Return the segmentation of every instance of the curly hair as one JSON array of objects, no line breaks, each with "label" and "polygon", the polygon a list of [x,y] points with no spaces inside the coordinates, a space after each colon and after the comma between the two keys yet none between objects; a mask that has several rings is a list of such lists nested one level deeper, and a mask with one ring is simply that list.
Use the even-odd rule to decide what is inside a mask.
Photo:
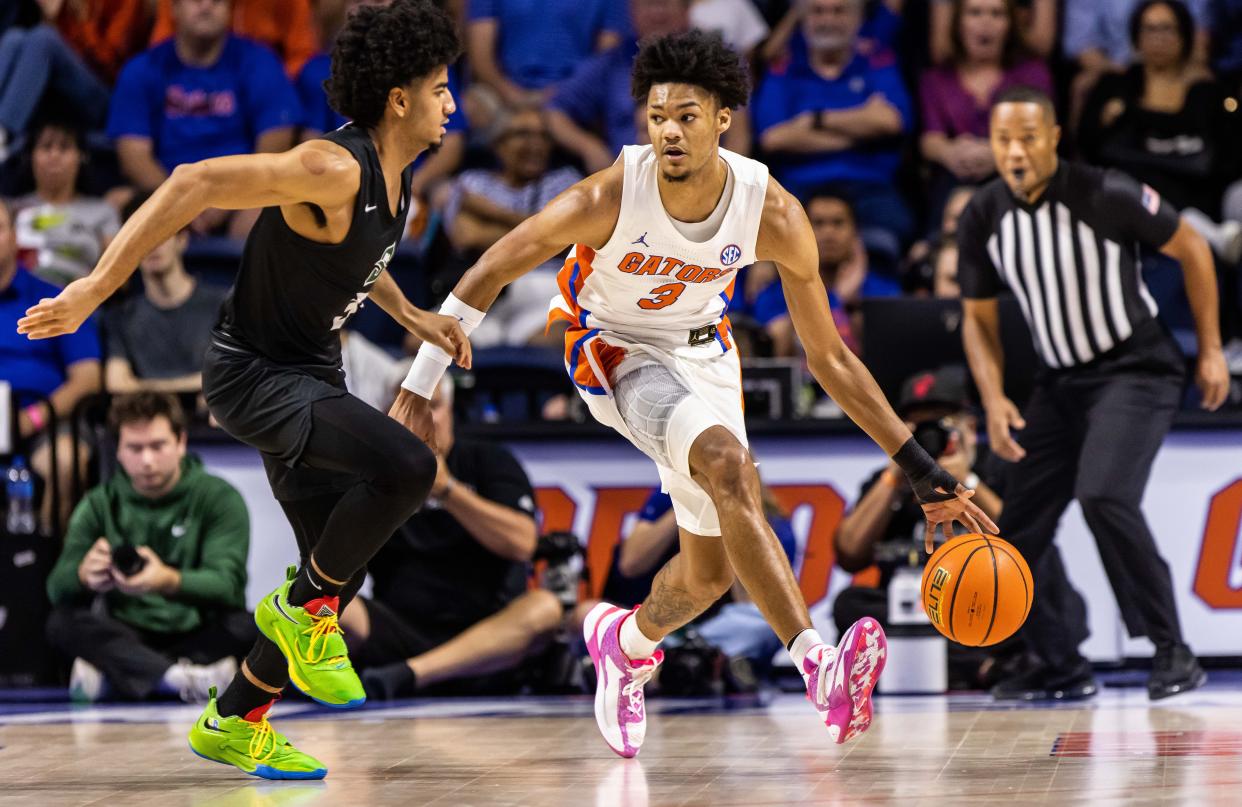
[{"label": "curly hair", "polygon": [[363,5],[354,10],[337,38],[331,57],[331,73],[324,86],[331,108],[364,127],[374,128],[382,118],[390,90],[431,75],[437,68],[453,63],[461,53],[461,46],[452,19],[431,0],[396,0],[387,6]]},{"label": "curly hair", "polygon": [[685,83],[701,88],[714,96],[722,108],[736,109],[747,104],[750,92],[750,76],[739,55],[725,45],[719,34],[693,30],[685,33],[673,34],[644,41],[633,65],[631,90],[634,100],[645,104],[652,85],[663,83]]}]

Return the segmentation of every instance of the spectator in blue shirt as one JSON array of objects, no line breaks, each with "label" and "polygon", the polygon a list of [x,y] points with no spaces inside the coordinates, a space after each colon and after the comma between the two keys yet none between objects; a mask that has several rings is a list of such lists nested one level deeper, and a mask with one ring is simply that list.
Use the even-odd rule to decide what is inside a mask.
[{"label": "spectator in blue shirt", "polygon": [[567,78],[575,67],[595,53],[606,50],[618,44],[628,29],[625,4],[616,0],[470,0],[466,37],[467,54],[477,83],[471,88],[470,120],[479,128],[487,129],[495,111],[502,107],[514,108],[547,101],[553,85]]},{"label": "spectator in blue shirt", "polygon": [[550,103],[548,119],[553,137],[559,145],[577,156],[590,174],[610,166],[624,146],[636,142],[636,106],[631,93],[631,71],[639,40],[684,31],[689,28],[688,0],[629,0],[630,15],[635,36],[583,62],[558,88]]},{"label": "spectator in blue shirt", "polygon": [[[231,35],[229,0],[174,0],[172,8],[176,26],[175,37],[142,53],[125,65],[117,82],[107,132],[115,141],[122,172],[139,190],[153,191],[177,165],[232,154],[284,151],[291,147],[302,116],[297,96],[277,56],[265,46]],[[246,211],[235,214],[213,209],[206,211],[190,225],[193,234],[221,233],[243,238],[259,211]]]},{"label": "spectator in blue shirt", "polygon": [[857,35],[863,18],[863,0],[808,0],[802,31],[808,47],[804,59],[795,54],[769,69],[752,108],[760,147],[770,155],[772,172],[789,191],[804,201],[815,187],[831,182],[848,187],[860,228],[867,243],[895,255],[913,232],[913,218],[892,182],[900,161],[901,139],[910,129],[912,117],[910,100],[891,53],[865,54],[860,51]]},{"label": "spectator in blue shirt", "polygon": [[[61,525],[66,524],[73,505],[69,498],[73,469],[73,445],[67,421],[81,400],[99,391],[101,372],[99,337],[94,324],[89,318],[75,333],[45,340],[32,341],[17,333],[17,321],[40,300],[56,296],[61,290],[18,265],[16,237],[10,207],[0,200],[0,379],[12,386],[14,406],[18,408],[18,438],[29,446],[32,469],[50,484],[52,466],[49,428],[53,414],[43,400],[48,399],[62,429],[57,435],[57,480],[61,494]],[[51,495],[44,495],[41,521],[46,531],[51,523]],[[89,453],[83,449],[79,453],[83,472]]]}]

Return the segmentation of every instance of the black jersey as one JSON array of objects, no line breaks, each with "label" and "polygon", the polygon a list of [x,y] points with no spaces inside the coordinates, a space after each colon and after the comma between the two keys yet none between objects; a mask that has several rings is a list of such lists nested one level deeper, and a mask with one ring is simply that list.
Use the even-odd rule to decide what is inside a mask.
[{"label": "black jersey", "polygon": [[246,241],[237,279],[222,307],[214,335],[231,346],[251,351],[280,364],[296,366],[319,375],[339,375],[341,360],[339,330],[365,301],[372,287],[390,263],[403,232],[410,201],[411,165],[401,175],[402,190],[396,216],[390,212],[386,184],[374,144],[366,129],[349,124],[322,137],[348,150],[360,164],[360,185],[346,239],[336,244],[318,244],[294,232],[286,223],[279,207],[264,208]]},{"label": "black jersey", "polygon": [[991,181],[974,195],[961,217],[958,230],[959,256],[958,276],[963,298],[991,298],[1006,285],[1015,295],[1028,322],[1038,355],[1049,368],[1070,368],[1083,365],[1122,346],[1154,320],[1159,310],[1142,279],[1139,244],[1158,249],[1170,240],[1180,223],[1177,211],[1154,190],[1121,173],[1062,161],[1042,197],[1032,206],[1015,197],[1001,178]]}]

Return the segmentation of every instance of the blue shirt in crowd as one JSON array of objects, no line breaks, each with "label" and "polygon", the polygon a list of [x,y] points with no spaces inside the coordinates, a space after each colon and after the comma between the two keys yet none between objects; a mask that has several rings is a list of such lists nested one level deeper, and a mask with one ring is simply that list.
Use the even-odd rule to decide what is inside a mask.
[{"label": "blue shirt in crowd", "polygon": [[[753,118],[757,135],[761,137],[766,131],[803,113],[861,107],[875,94],[881,94],[900,114],[904,131],[909,132],[913,118],[911,102],[891,53],[886,51],[875,55],[856,54],[837,79],[830,81],[818,76],[804,59],[792,58],[770,68],[753,104]],[[900,143],[894,139],[864,143],[846,151],[811,154],[771,154],[770,165],[777,179],[798,198],[803,199],[816,187],[833,182],[891,183],[900,161]]]},{"label": "blue shirt in crowd", "polygon": [[526,89],[540,89],[567,78],[578,64],[592,55],[600,32],[609,31],[622,36],[629,30],[628,3],[617,0],[470,0],[469,20],[496,19],[498,23],[497,60],[501,69],[511,81]]},{"label": "blue shirt in crowd", "polygon": [[[329,54],[319,54],[307,61],[296,80],[296,86],[303,114],[303,123],[307,128],[320,132],[331,132],[345,124],[348,120],[330,107],[323,85],[330,75],[331,59]],[[466,119],[455,66],[450,66],[448,72],[448,88],[458,107],[445,126],[447,132],[462,131],[466,130]]]},{"label": "blue shirt in crowd", "polygon": [[[1065,4],[1065,19],[1062,37],[1062,49],[1067,56],[1078,59],[1085,50],[1098,49],[1114,62],[1123,65],[1129,64],[1132,57],[1132,47],[1129,31],[1129,20],[1134,9],[1140,5],[1140,0],[1072,0]],[[1204,28],[1211,22],[1209,0],[1183,0],[1198,28]]]},{"label": "blue shirt in crowd", "polygon": [[254,152],[258,136],[270,130],[300,125],[302,118],[296,92],[285,75],[282,64],[271,50],[257,43],[231,35],[216,63],[208,68],[185,65],[177,56],[173,39],[137,55],[123,67],[112,98],[107,134],[113,138],[128,136],[151,138],[157,160],[170,172],[177,165],[220,156]]},{"label": "blue shirt in crowd", "polygon": [[585,61],[558,87],[550,105],[564,112],[578,124],[588,130],[604,132],[610,149],[618,155],[623,146],[636,142],[636,103],[631,96],[631,75],[633,60],[638,52],[638,42],[631,39]]},{"label": "blue shirt in crowd", "polygon": [[60,292],[59,288],[35,276],[24,268],[19,267],[10,286],[0,292],[0,379],[9,382],[15,391],[18,406],[24,407],[38,400],[38,396],[47,397],[66,381],[69,366],[83,360],[99,360],[101,356],[99,337],[93,320],[87,319],[75,333],[44,340],[31,340],[16,331],[17,322],[28,310],[42,299],[54,297]]}]

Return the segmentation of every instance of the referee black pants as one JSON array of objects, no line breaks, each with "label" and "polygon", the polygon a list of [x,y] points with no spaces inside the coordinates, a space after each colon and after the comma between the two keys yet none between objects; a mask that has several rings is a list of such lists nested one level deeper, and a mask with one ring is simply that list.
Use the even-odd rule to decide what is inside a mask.
[{"label": "referee black pants", "polygon": [[[1154,458],[1171,425],[1183,389],[1177,361],[1156,364],[1154,368],[1132,365],[1119,369],[1100,367],[1059,373],[1039,382],[1024,414],[1027,426],[1017,439],[1027,453],[1012,472],[999,525],[1001,535],[1016,546],[1034,570],[1051,545],[1061,516],[1071,500],[1077,499],[1095,541],[1130,636],[1147,636],[1158,646],[1182,642],[1170,571],[1159,551],[1139,506]],[[1023,631],[1030,648],[1055,670],[1069,670],[1083,659],[1076,648],[1088,635],[1085,610],[1057,607],[1065,599],[1037,596]]]}]

